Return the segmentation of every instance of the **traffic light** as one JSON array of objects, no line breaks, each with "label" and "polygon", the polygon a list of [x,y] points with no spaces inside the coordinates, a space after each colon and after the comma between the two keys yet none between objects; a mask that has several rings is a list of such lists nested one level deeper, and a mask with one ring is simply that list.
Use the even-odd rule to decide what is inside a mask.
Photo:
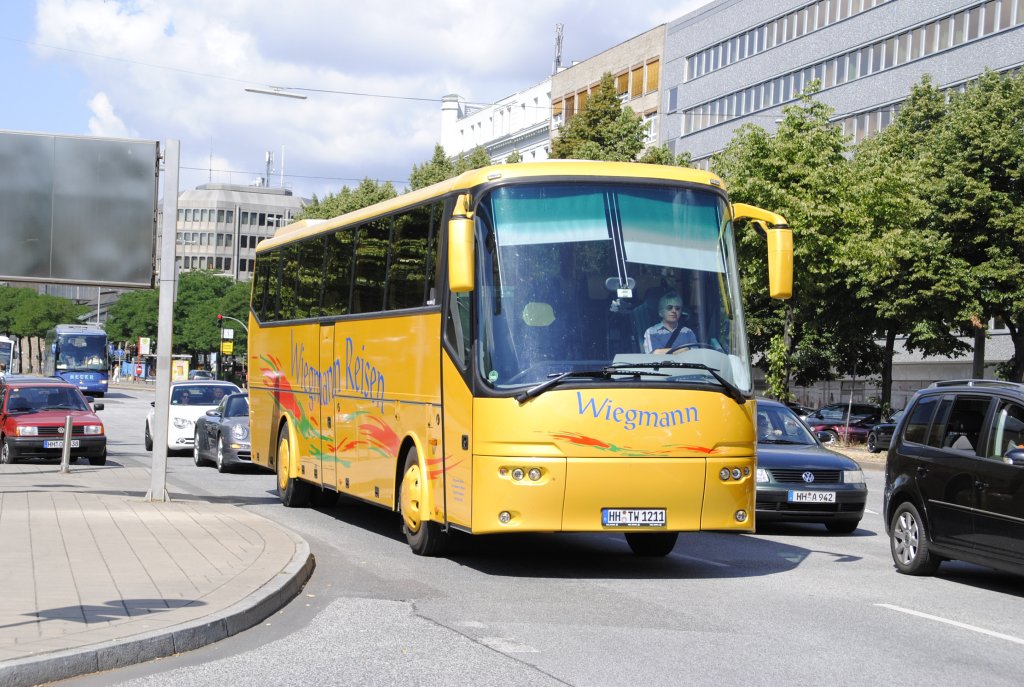
[{"label": "traffic light", "polygon": [[215,317],[217,317],[217,325],[219,329],[223,329],[223,315],[219,314]]}]

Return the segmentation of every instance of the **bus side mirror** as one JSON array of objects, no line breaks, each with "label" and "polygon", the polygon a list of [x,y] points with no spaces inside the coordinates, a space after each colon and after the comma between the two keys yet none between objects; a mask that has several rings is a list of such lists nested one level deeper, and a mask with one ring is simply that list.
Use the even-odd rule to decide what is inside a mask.
[{"label": "bus side mirror", "polygon": [[448,260],[449,286],[452,292],[459,293],[473,291],[475,265],[474,254],[474,225],[473,214],[468,208],[471,199],[468,194],[462,194],[457,197],[452,216],[448,224]]},{"label": "bus side mirror", "polygon": [[793,280],[793,244],[792,231],[783,216],[746,204],[736,203],[732,205],[734,222],[743,219],[748,219],[767,239],[769,282],[769,294],[772,298],[787,299],[792,296]]}]

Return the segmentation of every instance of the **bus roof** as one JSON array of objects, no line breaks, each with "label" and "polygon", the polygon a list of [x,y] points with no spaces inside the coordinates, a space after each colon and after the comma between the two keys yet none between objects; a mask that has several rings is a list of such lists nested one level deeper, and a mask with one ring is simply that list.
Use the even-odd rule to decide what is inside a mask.
[{"label": "bus roof", "polygon": [[95,324],[59,324],[54,327],[55,334],[75,333],[80,334],[105,334],[105,331],[102,327]]},{"label": "bus roof", "polygon": [[703,184],[722,190],[725,186],[717,175],[702,170],[673,166],[623,162],[607,162],[576,160],[548,160],[537,162],[492,165],[468,171],[458,176],[328,220],[304,219],[279,229],[272,238],[260,242],[257,252],[300,239],[390,213],[462,190],[470,189],[485,183],[501,180],[535,177],[555,178],[560,177],[631,178],[685,182]]}]

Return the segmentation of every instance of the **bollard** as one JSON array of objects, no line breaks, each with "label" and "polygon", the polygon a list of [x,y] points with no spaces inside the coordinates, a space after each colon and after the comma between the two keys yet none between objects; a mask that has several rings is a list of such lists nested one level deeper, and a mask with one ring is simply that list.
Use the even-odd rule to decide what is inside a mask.
[{"label": "bollard", "polygon": [[67,415],[64,431],[64,442],[63,446],[60,473],[70,473],[70,459],[73,430],[73,416]]}]

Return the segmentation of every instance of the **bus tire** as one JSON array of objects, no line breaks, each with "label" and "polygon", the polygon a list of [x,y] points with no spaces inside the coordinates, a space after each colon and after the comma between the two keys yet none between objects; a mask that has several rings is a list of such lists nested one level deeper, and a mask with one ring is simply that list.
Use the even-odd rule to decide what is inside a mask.
[{"label": "bus tire", "polygon": [[288,428],[286,424],[280,431],[276,461],[277,469],[277,485],[279,497],[286,507],[296,508],[308,506],[310,495],[310,484],[289,476],[291,454]]},{"label": "bus tire", "polygon": [[402,530],[410,547],[415,554],[423,556],[437,556],[442,554],[447,546],[448,540],[439,523],[425,519],[422,510],[423,496],[428,487],[427,477],[423,474],[419,464],[417,450],[413,447],[407,452],[399,494],[399,509],[402,520]]},{"label": "bus tire", "polygon": [[668,555],[674,549],[678,536],[678,532],[655,532],[653,533],[626,533],[625,537],[628,544],[635,555],[645,557],[662,557]]}]

